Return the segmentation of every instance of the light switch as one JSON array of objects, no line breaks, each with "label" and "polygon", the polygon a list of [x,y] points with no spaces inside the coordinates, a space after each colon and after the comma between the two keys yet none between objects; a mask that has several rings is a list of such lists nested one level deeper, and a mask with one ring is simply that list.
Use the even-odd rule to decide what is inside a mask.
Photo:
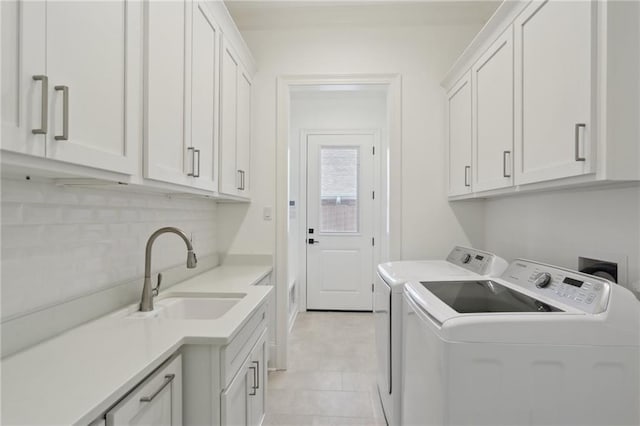
[{"label": "light switch", "polygon": [[263,219],[266,221],[271,221],[272,219],[272,208],[271,206],[267,206],[263,208]]}]

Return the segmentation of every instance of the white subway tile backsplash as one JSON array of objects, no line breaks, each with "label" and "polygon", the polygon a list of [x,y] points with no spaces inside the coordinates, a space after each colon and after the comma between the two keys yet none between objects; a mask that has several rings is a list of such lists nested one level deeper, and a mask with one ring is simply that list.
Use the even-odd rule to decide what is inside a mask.
[{"label": "white subway tile backsplash", "polygon": [[[160,194],[144,194],[129,192],[120,188],[80,188],[59,186],[45,182],[2,179],[2,218],[1,284],[2,298],[1,314],[2,320],[58,304],[124,282],[142,278],[144,270],[144,252],[146,241],[152,232],[163,226],[177,226],[194,237],[194,246],[199,257],[217,253],[216,238],[217,207],[214,201],[205,199],[172,197]],[[162,235],[154,245],[152,269],[156,271],[183,264],[185,260],[185,245],[174,235]]]}]

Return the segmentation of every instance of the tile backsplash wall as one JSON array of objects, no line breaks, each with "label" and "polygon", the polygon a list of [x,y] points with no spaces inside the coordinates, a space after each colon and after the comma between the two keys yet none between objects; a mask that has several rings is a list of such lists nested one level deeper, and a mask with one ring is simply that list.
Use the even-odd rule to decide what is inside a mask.
[{"label": "tile backsplash wall", "polygon": [[[126,188],[104,187],[81,188],[55,185],[49,182],[3,179],[1,190],[2,237],[1,244],[1,284],[2,298],[1,315],[2,321],[95,292],[124,282],[144,277],[144,251],[147,239],[153,231],[164,226],[177,226],[192,237],[194,248],[199,257],[215,254],[217,205],[214,201],[199,198],[175,197],[159,194],[135,193]],[[186,249],[184,243],[176,235],[166,234],[157,239],[153,248],[152,267],[154,271],[186,263]]]}]

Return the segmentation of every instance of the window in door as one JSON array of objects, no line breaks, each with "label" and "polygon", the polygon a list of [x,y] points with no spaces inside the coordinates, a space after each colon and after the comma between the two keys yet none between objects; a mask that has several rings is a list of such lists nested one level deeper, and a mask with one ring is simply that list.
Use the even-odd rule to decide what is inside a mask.
[{"label": "window in door", "polygon": [[358,197],[359,191],[359,147],[348,147],[322,146],[320,154],[320,233],[359,233],[359,201]]}]

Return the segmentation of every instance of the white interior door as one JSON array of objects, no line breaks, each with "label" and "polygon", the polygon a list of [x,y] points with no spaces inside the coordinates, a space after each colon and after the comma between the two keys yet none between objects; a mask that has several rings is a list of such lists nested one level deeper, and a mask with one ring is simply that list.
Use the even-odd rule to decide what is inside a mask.
[{"label": "white interior door", "polygon": [[307,134],[307,309],[372,311],[373,233],[373,212],[374,168],[373,154],[374,134]]}]

